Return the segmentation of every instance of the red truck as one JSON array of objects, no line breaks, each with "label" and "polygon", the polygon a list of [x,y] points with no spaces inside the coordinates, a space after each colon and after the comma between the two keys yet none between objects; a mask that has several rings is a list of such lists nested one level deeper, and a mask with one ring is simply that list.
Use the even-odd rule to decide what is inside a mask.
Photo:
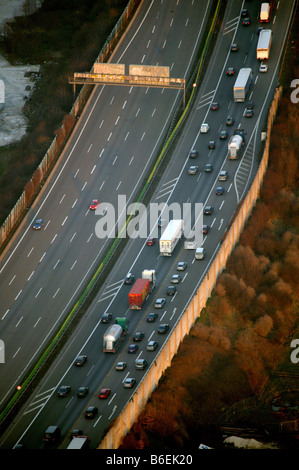
[{"label": "red truck", "polygon": [[132,309],[141,309],[143,304],[150,292],[150,287],[151,287],[149,279],[146,279],[138,278],[129,293],[129,307]]}]

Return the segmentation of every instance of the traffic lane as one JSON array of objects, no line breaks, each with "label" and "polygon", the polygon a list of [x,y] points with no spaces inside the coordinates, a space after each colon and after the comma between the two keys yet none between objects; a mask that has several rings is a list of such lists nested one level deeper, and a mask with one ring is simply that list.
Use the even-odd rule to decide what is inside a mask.
[{"label": "traffic lane", "polygon": [[[79,150],[80,150],[80,149],[79,148]],[[83,152],[83,149],[82,150]]]},{"label": "traffic lane", "polygon": [[63,220],[65,220],[64,218]]},{"label": "traffic lane", "polygon": [[[54,291],[57,292],[60,288],[61,287],[56,287],[58,288]],[[57,234],[55,234],[54,236],[55,238]],[[52,285],[51,281],[50,284],[51,285]],[[57,259],[60,260],[60,259],[61,258]],[[61,246],[60,249],[61,251]],[[30,270],[32,269],[31,267]],[[63,225],[63,222],[62,223]],[[52,226],[53,228],[53,225]]]},{"label": "traffic lane", "polygon": [[[207,13],[211,7],[212,1],[198,2],[186,3],[173,1],[167,3],[167,7],[162,3],[153,1],[142,6],[139,17],[141,18],[139,22],[134,22],[127,31],[121,42],[121,49],[117,48],[113,55],[112,62],[116,63],[146,64],[145,65],[159,62],[159,65],[165,65],[162,54],[169,58],[174,50],[174,56],[178,57],[177,64],[180,74],[184,73],[185,68],[190,65],[188,57],[183,51],[192,49],[193,54],[194,44],[194,40],[198,41],[201,31],[202,25],[206,23],[206,17]],[[178,41],[183,40],[187,43],[183,48],[178,48]],[[149,23],[147,34],[145,34],[145,22]],[[145,53],[150,57],[147,63],[144,58]],[[130,46],[132,42],[136,42],[136,46],[134,49]],[[128,51],[130,52],[130,58],[127,57]],[[168,60],[166,66],[171,65]],[[172,42],[172,35],[174,40],[174,46]],[[155,45],[158,44],[158,50]]]},{"label": "traffic lane", "polygon": [[[53,215],[56,226],[63,225],[66,223],[68,216],[65,216],[65,214],[61,214],[61,211],[60,209],[57,214],[57,210],[54,216],[54,213]],[[61,194],[59,194],[56,198],[57,207],[61,208],[61,204],[63,200],[65,205],[66,203],[67,205],[67,198],[65,193]],[[76,195],[77,197],[78,195],[76,192],[72,197],[71,195],[71,201],[69,201],[69,206],[72,205],[72,208],[77,201]],[[144,148],[148,148],[147,142],[144,143],[146,144],[142,144],[143,148],[142,153],[139,153],[138,158],[138,160],[143,153],[144,155]],[[28,270],[29,271],[25,274],[28,276],[32,273],[33,266],[32,265],[29,267],[27,262]],[[42,253],[42,251],[40,248],[39,252],[35,258],[35,263],[39,257],[39,260]],[[123,171],[122,164],[118,166],[118,172],[123,175]],[[48,215],[49,219],[46,224],[46,227],[49,232],[50,227],[48,227],[50,220],[51,215],[49,213]],[[117,185],[119,186],[120,182],[121,182],[120,178],[120,174],[119,173]],[[51,237],[52,237],[56,237],[57,233],[54,234],[54,232],[52,229],[52,233]],[[113,170],[114,174],[115,173],[117,172],[117,167],[115,166]],[[130,187],[131,183],[130,181],[130,184],[127,184],[125,189],[127,190],[128,186]],[[19,259],[19,262],[23,263],[24,260]],[[51,228],[52,226],[55,231],[55,228],[52,223]],[[117,174],[113,175],[117,178]],[[14,275],[13,274],[11,278],[12,280]],[[89,197],[89,201],[91,202],[91,200]],[[111,162],[110,164],[110,169],[111,167]],[[87,212],[88,212],[88,208],[87,207]],[[52,243],[53,238],[51,240]],[[88,185],[91,186],[91,184]]]}]

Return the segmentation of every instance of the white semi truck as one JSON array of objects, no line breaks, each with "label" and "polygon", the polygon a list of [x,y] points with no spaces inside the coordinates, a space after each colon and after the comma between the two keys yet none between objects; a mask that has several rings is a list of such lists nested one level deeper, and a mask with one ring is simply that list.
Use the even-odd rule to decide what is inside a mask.
[{"label": "white semi truck", "polygon": [[155,287],[156,283],[156,271],[152,269],[151,270],[147,269],[146,269],[142,271],[142,279],[149,279],[150,283],[150,292],[152,292]]},{"label": "white semi truck", "polygon": [[175,219],[170,221],[162,235],[159,241],[160,255],[165,256],[171,256],[173,252],[176,245],[180,239],[182,235],[183,231],[183,220],[179,219]]},{"label": "white semi truck", "polygon": [[241,136],[242,135],[233,135],[230,139],[228,143],[228,159],[238,159],[240,155],[240,151],[243,144],[243,140]]},{"label": "white semi truck", "polygon": [[234,101],[237,102],[244,102],[248,91],[252,81],[252,69],[250,68],[241,68],[239,71],[236,81],[234,85],[233,90]]},{"label": "white semi truck", "polygon": [[115,353],[118,349],[124,337],[127,333],[128,327],[128,320],[124,317],[117,317],[114,324],[108,328],[103,336],[103,352],[108,352]]},{"label": "white semi truck", "polygon": [[259,60],[265,60],[269,59],[270,52],[272,41],[272,30],[268,29],[265,29],[260,31],[257,47],[256,53],[258,61]]}]

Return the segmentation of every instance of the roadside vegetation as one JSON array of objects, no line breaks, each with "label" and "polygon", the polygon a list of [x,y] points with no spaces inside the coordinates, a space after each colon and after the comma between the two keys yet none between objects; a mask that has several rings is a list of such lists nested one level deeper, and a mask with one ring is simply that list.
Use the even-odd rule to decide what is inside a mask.
[{"label": "roadside vegetation", "polygon": [[[223,446],[224,425],[252,429],[264,435],[264,439],[278,442],[281,447],[297,447],[296,432],[281,432],[280,422],[298,422],[298,365],[291,363],[291,340],[299,337],[298,313],[299,299],[299,197],[298,190],[299,104],[293,104],[290,99],[290,81],[299,77],[299,39],[298,35],[299,17],[297,13],[289,48],[285,57],[281,81],[284,85],[284,94],[280,102],[276,120],[272,130],[269,166],[264,181],[260,197],[235,249],[229,259],[226,269],[221,275],[207,304],[189,335],[185,338],[171,365],[165,372],[143,411],[122,444],[121,449],[154,449],[158,452],[198,449],[200,442],[217,448]],[[229,413],[232,405],[249,397],[256,397],[256,404],[238,413]],[[297,390],[297,400],[293,396],[293,390]]]}]

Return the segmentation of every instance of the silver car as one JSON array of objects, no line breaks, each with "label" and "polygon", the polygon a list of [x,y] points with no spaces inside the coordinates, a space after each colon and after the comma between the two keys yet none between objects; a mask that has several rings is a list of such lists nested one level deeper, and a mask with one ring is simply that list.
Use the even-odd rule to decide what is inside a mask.
[{"label": "silver car", "polygon": [[147,349],[148,351],[152,351],[156,350],[157,346],[158,348],[158,342],[153,340],[152,340],[150,341],[149,341],[147,345]]},{"label": "silver car", "polygon": [[134,378],[128,378],[124,380],[123,385],[124,388],[132,388],[136,383],[136,379]]}]

